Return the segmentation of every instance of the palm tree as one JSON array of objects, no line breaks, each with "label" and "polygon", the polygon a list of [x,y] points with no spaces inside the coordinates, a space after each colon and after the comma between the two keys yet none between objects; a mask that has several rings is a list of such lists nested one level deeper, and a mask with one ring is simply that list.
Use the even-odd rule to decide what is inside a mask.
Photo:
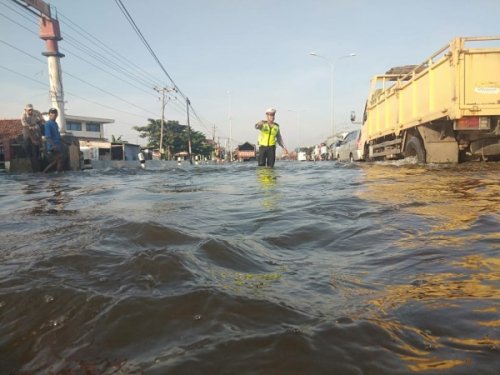
[{"label": "palm tree", "polygon": [[120,137],[115,137],[115,135],[110,136],[112,137],[111,142],[113,143],[117,143],[122,142],[122,135],[118,136]]}]

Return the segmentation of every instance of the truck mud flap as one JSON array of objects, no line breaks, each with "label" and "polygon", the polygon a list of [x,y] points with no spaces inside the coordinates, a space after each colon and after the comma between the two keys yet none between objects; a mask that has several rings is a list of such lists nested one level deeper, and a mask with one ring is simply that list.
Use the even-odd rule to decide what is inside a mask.
[{"label": "truck mud flap", "polygon": [[451,124],[435,123],[437,124],[432,124],[420,126],[417,128],[423,141],[426,152],[426,163],[458,163],[459,159],[459,150],[458,143],[455,139]]}]

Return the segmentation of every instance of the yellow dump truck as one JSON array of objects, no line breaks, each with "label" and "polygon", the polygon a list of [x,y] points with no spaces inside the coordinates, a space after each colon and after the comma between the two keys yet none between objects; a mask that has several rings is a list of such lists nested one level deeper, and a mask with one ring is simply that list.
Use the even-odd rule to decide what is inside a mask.
[{"label": "yellow dump truck", "polygon": [[373,78],[364,113],[361,140],[364,147],[365,160],[390,159],[416,157],[419,162],[436,163],[452,163],[472,159],[500,159],[500,36],[497,37],[460,37],[454,39],[419,65],[394,68],[382,75],[378,75]]}]

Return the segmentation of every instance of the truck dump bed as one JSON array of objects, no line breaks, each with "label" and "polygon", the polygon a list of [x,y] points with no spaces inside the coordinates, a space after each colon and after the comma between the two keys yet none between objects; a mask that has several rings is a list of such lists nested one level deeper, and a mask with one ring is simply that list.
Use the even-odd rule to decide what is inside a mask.
[{"label": "truck dump bed", "polygon": [[363,138],[368,141],[390,134],[398,136],[403,130],[442,119],[458,120],[466,116],[500,116],[500,36],[498,37],[456,38],[448,45],[436,52],[421,64],[405,71],[392,70],[392,74],[377,75],[372,79],[371,90],[367,101],[363,131]]}]

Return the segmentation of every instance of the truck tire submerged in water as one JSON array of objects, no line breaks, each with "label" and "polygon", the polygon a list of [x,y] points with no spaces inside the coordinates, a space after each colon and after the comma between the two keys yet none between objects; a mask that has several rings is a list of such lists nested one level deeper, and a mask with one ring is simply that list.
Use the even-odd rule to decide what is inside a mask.
[{"label": "truck tire submerged in water", "polygon": [[414,157],[416,157],[418,162],[420,163],[424,163],[426,162],[426,158],[425,149],[423,145],[421,140],[417,137],[415,136],[411,136],[406,145],[404,153],[405,158]]}]

